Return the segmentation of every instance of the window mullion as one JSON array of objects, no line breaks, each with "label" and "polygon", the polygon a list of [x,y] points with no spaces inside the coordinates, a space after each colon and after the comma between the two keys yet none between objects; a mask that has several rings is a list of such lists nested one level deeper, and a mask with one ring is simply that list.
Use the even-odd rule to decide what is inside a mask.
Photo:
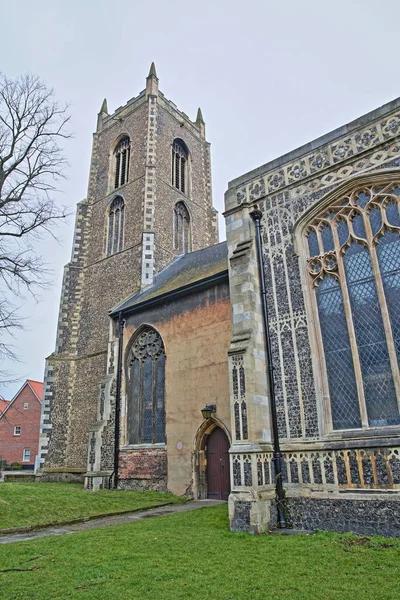
[{"label": "window mullion", "polygon": [[336,228],[336,225],[331,227],[335,246],[340,284],[343,298],[343,303],[348,331],[355,373],[355,377],[358,395],[360,410],[361,422],[363,427],[368,427],[368,421],[363,382],[361,366],[357,345],[353,321],[349,294],[344,266],[342,256],[340,249],[340,244]]},{"label": "window mullion", "polygon": [[397,356],[397,352],[393,337],[389,312],[386,300],[380,268],[376,250],[376,246],[373,240],[373,235],[369,218],[367,215],[364,221],[373,272],[374,274],[378,298],[381,310],[383,323],[388,350],[389,357],[398,404],[400,411],[400,375]]}]

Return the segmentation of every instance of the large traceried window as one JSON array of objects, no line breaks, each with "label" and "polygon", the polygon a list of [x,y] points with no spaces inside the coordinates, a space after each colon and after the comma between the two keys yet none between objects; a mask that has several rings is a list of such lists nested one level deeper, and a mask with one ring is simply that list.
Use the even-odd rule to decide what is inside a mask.
[{"label": "large traceried window", "polygon": [[129,180],[130,147],[130,142],[129,137],[124,137],[117,145],[114,151],[114,187],[115,189],[121,186]]},{"label": "large traceried window", "polygon": [[147,326],[140,331],[134,340],[128,356],[127,372],[129,383],[128,422],[128,436],[129,444],[152,444],[165,442],[165,404],[164,400],[165,390],[165,353],[163,341],[158,332],[152,328]]},{"label": "large traceried window", "polygon": [[327,383],[329,391],[332,426],[335,430],[400,425],[400,379],[399,375],[400,345],[400,183],[366,186],[343,196],[327,207],[309,224],[306,231],[309,252],[308,273],[314,292],[315,307],[318,315],[317,324],[322,342]]},{"label": "large traceried window", "polygon": [[176,139],[173,144],[172,149],[172,185],[184,194],[187,194],[188,182],[188,150],[186,144],[181,139]]},{"label": "large traceried window", "polygon": [[180,250],[184,253],[191,251],[190,221],[190,215],[184,202],[180,201],[174,206],[174,248]]},{"label": "large traceried window", "polygon": [[121,196],[117,196],[112,202],[109,210],[108,221],[107,250],[107,255],[111,255],[122,250],[123,248],[124,220],[124,201]]}]

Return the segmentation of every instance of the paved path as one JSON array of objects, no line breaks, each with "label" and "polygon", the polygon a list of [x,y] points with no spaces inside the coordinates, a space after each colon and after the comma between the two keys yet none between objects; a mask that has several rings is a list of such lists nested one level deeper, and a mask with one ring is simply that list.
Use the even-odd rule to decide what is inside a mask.
[{"label": "paved path", "polygon": [[185,504],[173,505],[169,505],[157,508],[101,518],[79,523],[57,527],[49,527],[24,533],[19,533],[0,536],[0,544],[6,544],[16,542],[26,541],[53,536],[65,535],[93,529],[130,523],[138,520],[193,510],[200,508],[213,506],[226,503],[220,500],[199,500],[197,501],[190,501]]}]

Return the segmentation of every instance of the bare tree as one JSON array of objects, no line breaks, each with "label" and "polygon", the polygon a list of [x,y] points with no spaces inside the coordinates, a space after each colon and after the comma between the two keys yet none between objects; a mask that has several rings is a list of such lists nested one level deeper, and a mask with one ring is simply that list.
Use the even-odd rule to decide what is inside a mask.
[{"label": "bare tree", "polygon": [[69,120],[68,107],[55,102],[53,90],[47,88],[36,76],[25,75],[13,80],[0,74],[0,355],[16,358],[11,347],[4,339],[22,324],[22,317],[9,298],[22,298],[27,291],[35,295],[35,290],[46,285],[46,269],[44,260],[36,251],[36,240],[46,231],[54,236],[54,223],[66,217],[65,208],[58,206],[55,198],[58,183],[63,174],[66,163],[60,143],[71,135],[66,131]]}]

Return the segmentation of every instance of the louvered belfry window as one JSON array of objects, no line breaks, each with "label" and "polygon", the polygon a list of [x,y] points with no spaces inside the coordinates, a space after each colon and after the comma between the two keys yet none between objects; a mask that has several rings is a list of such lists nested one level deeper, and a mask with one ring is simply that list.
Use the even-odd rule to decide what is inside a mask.
[{"label": "louvered belfry window", "polygon": [[308,273],[315,295],[319,332],[322,343],[327,382],[329,391],[332,428],[337,430],[399,425],[400,383],[399,369],[400,347],[400,183],[393,183],[363,187],[340,198],[314,218],[307,230],[309,254]]},{"label": "louvered belfry window", "polygon": [[108,221],[107,251],[107,255],[111,255],[122,250],[123,248],[124,222],[124,202],[122,196],[117,196],[112,202],[109,212]]},{"label": "louvered belfry window", "polygon": [[115,169],[114,186],[115,189],[126,183],[129,179],[130,148],[130,141],[128,137],[124,137],[118,144],[114,152]]},{"label": "louvered belfry window", "polygon": [[190,227],[190,218],[189,213],[184,203],[180,201],[174,206],[174,248],[183,252],[186,253],[191,250]]},{"label": "louvered belfry window", "polygon": [[181,140],[175,140],[172,147],[172,185],[180,191],[185,194],[187,193],[187,181],[188,151],[185,143]]},{"label": "louvered belfry window", "polygon": [[164,345],[161,337],[157,331],[150,327],[146,327],[141,330],[134,340],[129,355],[127,367],[129,395],[128,406],[128,434],[129,444],[152,444],[165,442],[165,404],[164,400],[165,390],[165,354]]}]

